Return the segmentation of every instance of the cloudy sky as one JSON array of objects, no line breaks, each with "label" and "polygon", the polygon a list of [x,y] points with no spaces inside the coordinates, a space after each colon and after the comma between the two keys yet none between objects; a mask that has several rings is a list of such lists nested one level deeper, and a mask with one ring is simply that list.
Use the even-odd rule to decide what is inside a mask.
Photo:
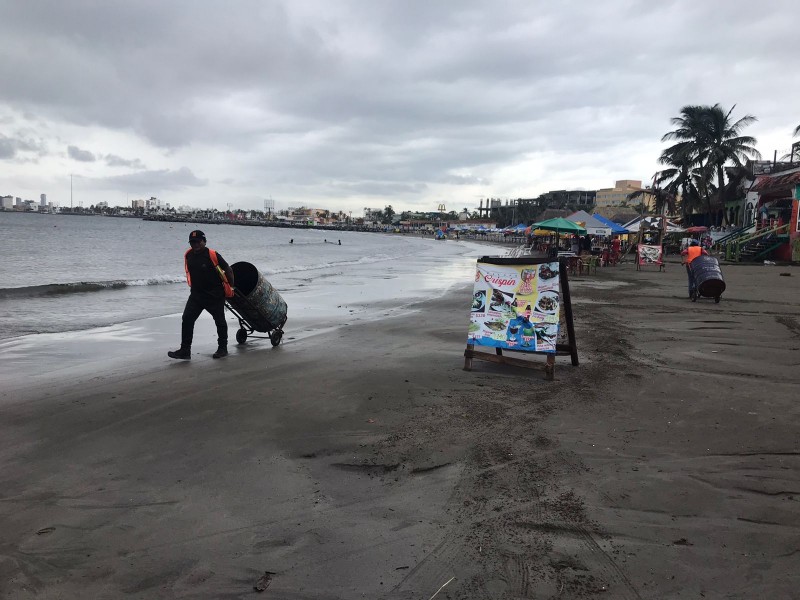
[{"label": "cloudy sky", "polygon": [[156,196],[175,206],[263,208],[264,199],[272,198],[277,209],[301,205],[357,212],[366,206],[402,210],[475,207],[482,197],[532,197],[549,190],[610,188],[616,178],[648,179],[658,167],[662,135],[671,129],[670,119],[686,104],[736,105],[734,118],[752,113],[759,121],[747,129],[765,157],[788,152],[794,128],[800,124],[800,78],[797,74],[799,5],[796,0],[641,0],[477,1],[463,0],[185,0],[0,0],[0,193],[38,200],[39,194],[68,207],[72,174],[75,203],[129,205],[129,199]]}]

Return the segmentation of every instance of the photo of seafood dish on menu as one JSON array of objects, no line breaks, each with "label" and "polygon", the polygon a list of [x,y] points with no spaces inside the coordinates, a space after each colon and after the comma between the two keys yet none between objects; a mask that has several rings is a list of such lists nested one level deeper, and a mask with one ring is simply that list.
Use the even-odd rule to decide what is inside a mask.
[{"label": "photo of seafood dish on menu", "polygon": [[502,341],[506,341],[506,330],[508,326],[508,320],[503,320],[502,318],[496,320],[483,322],[483,326],[488,330],[484,334],[485,337],[489,337],[495,340]]},{"label": "photo of seafood dish on menu", "polygon": [[558,292],[552,291],[544,291],[539,294],[534,310],[545,315],[549,316],[558,314],[559,302],[559,296]]},{"label": "photo of seafood dish on menu", "polygon": [[538,324],[534,326],[534,331],[536,342],[536,347],[537,351],[550,351],[555,350],[558,331],[558,324]]},{"label": "photo of seafood dish on menu", "polygon": [[555,262],[547,263],[539,265],[539,269],[538,274],[539,278],[538,289],[550,289],[557,288],[559,284],[559,263]]},{"label": "photo of seafood dish on menu", "polygon": [[474,293],[471,308],[471,312],[484,312],[486,305],[486,297],[487,295],[486,290],[481,290]]},{"label": "photo of seafood dish on menu", "polygon": [[495,289],[492,292],[490,303],[490,310],[502,312],[508,312],[510,309],[510,305],[513,299],[513,295],[505,293],[499,290]]},{"label": "photo of seafood dish on menu", "polygon": [[558,294],[554,292],[542,292],[539,296],[536,306],[537,310],[540,312],[551,314],[555,313],[558,307]]}]

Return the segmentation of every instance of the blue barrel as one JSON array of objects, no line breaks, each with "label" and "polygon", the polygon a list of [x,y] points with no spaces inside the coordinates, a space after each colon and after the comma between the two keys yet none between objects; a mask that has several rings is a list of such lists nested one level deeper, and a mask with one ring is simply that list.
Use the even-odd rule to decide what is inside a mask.
[{"label": "blue barrel", "polygon": [[690,263],[695,282],[696,288],[700,296],[710,298],[719,298],[726,288],[718,260],[713,257],[705,255],[700,255]]},{"label": "blue barrel", "polygon": [[287,318],[287,305],[283,298],[263,276],[254,265],[247,262],[238,262],[231,265],[234,275],[235,286],[238,293],[227,301],[247,322],[255,330],[261,332],[267,332],[283,326]]}]

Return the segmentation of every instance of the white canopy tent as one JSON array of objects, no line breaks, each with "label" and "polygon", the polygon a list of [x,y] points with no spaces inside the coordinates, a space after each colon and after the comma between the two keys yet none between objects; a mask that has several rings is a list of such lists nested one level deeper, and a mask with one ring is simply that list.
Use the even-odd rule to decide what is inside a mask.
[{"label": "white canopy tent", "polygon": [[[646,216],[644,217],[638,217],[627,223],[622,226],[632,232],[637,232],[641,230],[648,230],[659,229],[662,225],[661,221],[662,217],[658,216]],[[667,220],[665,233],[667,234],[684,232],[685,230],[676,224],[668,220]]]},{"label": "white canopy tent", "polygon": [[566,217],[569,220],[576,223],[581,223],[586,230],[588,234],[602,236],[611,236],[612,230],[610,226],[597,219],[585,211],[581,210]]}]

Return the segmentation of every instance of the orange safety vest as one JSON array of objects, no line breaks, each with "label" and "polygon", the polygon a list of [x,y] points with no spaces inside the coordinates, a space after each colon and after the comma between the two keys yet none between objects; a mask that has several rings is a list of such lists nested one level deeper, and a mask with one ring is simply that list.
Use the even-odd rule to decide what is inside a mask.
[{"label": "orange safety vest", "polygon": [[698,246],[689,246],[687,249],[687,261],[686,259],[687,264],[692,262],[693,260],[701,255],[703,251],[702,247]]},{"label": "orange safety vest", "polygon": [[[228,282],[226,274],[219,265],[216,251],[209,248],[209,256],[216,270],[222,281],[225,297],[230,298],[234,296],[234,291],[232,287]],[[186,251],[184,258],[185,258],[184,264],[187,281],[187,283],[191,288],[191,279],[188,267],[188,262],[187,260],[189,253],[194,250],[190,249]]]}]

